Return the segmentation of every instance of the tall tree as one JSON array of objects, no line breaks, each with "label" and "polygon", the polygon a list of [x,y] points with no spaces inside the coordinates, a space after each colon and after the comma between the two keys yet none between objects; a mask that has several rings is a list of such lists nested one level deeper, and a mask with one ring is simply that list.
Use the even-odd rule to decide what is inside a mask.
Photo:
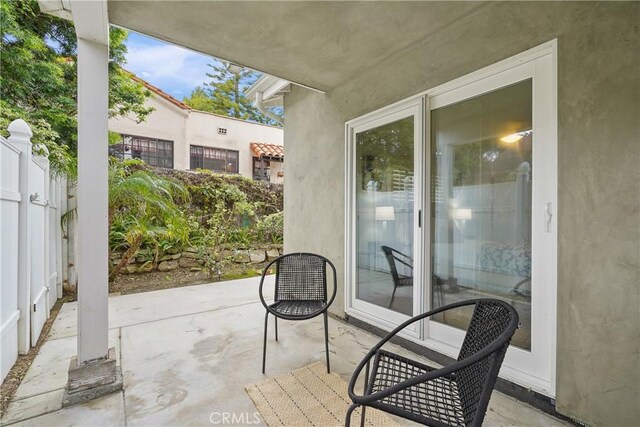
[{"label": "tall tree", "polygon": [[[0,132],[5,132],[8,121],[20,117],[30,123],[34,129],[34,141],[43,143],[52,151],[58,151],[59,146],[67,146],[66,154],[71,155],[75,152],[77,131],[77,63],[76,58],[77,42],[72,22],[41,13],[36,0],[13,1],[0,2],[0,25],[2,29],[0,64],[2,71],[0,75]],[[134,81],[120,68],[125,62],[127,31],[113,27],[110,31],[110,55],[109,74],[110,94],[109,103],[111,116],[132,114],[141,122],[152,110],[143,103],[150,94],[142,85]]]},{"label": "tall tree", "polygon": [[205,87],[197,87],[189,97],[185,97],[183,102],[195,109],[212,112],[218,114],[266,124],[276,124],[273,120],[261,113],[246,96],[246,91],[260,75],[255,71],[244,69],[236,73],[222,65],[208,64],[214,71],[206,74],[211,80],[205,83]]},{"label": "tall tree", "polygon": [[206,89],[200,86],[197,86],[188,97],[184,97],[183,102],[185,103],[195,110],[211,112],[215,112],[214,104],[212,98],[208,94]]}]

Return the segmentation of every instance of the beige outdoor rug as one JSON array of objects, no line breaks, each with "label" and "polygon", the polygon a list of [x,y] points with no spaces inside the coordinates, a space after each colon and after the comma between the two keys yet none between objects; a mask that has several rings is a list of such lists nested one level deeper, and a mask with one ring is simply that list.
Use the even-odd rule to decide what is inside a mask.
[{"label": "beige outdoor rug", "polygon": [[[282,426],[291,427],[314,426],[318,427],[331,426],[343,426],[347,409],[351,402],[348,396],[347,383],[336,374],[327,374],[325,365],[319,362],[311,365],[244,387],[251,398],[266,424],[271,427]],[[395,422],[385,414],[372,408],[367,408],[366,415],[366,424],[370,426],[397,426]],[[360,408],[352,414],[352,425],[359,426],[360,422]]]}]

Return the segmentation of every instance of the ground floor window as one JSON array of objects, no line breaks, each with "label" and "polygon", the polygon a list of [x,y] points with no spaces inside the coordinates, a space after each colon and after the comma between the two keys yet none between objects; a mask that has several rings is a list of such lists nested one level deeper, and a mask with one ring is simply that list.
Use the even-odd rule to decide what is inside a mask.
[{"label": "ground floor window", "polygon": [[260,158],[255,158],[254,156],[253,161],[253,176],[254,180],[263,181],[269,182],[271,175],[271,161]]},{"label": "ground floor window", "polygon": [[253,157],[253,179],[259,181],[281,183],[284,176],[284,166],[283,159],[279,158],[263,158]]},{"label": "ground floor window", "polygon": [[239,173],[239,152],[234,150],[230,150],[219,148],[190,145],[190,169],[206,169],[221,173]]},{"label": "ground floor window", "polygon": [[173,141],[137,136],[122,134],[122,142],[110,146],[110,155],[120,159],[139,159],[152,166],[167,168],[173,168],[173,151],[174,153]]}]

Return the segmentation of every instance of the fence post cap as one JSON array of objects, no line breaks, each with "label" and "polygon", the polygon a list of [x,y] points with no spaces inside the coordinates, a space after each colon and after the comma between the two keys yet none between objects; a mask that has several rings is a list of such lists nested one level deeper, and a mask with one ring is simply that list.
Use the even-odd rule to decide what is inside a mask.
[{"label": "fence post cap", "polygon": [[18,137],[31,139],[30,138],[34,135],[29,125],[22,119],[16,119],[10,123],[7,129],[12,137]]},{"label": "fence post cap", "polygon": [[47,147],[43,144],[38,144],[34,146],[32,150],[34,154],[41,157],[48,158],[49,154],[49,151]]}]

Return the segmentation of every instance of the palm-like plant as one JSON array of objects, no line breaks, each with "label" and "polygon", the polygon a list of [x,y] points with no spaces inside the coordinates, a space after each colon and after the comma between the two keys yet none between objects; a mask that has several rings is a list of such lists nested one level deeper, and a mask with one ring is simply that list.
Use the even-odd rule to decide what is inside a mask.
[{"label": "palm-like plant", "polygon": [[172,180],[163,178],[149,171],[142,169],[131,172],[131,167],[142,163],[134,160],[123,162],[113,159],[110,164],[109,171],[109,222],[111,226],[115,213],[122,210],[137,212],[156,211],[168,211],[177,210],[176,201],[187,201],[189,197],[188,191],[180,184]]},{"label": "palm-like plant", "polygon": [[113,160],[109,167],[109,219],[110,239],[116,248],[127,248],[119,262],[112,270],[109,279],[113,280],[137,252],[143,244],[148,243],[156,247],[156,259],[158,255],[158,247],[163,240],[178,243],[187,243],[189,234],[189,224],[178,207],[177,202],[187,202],[189,197],[187,190],[180,184],[169,179],[163,178],[145,169],[131,171],[131,166],[137,162],[124,162]]}]

